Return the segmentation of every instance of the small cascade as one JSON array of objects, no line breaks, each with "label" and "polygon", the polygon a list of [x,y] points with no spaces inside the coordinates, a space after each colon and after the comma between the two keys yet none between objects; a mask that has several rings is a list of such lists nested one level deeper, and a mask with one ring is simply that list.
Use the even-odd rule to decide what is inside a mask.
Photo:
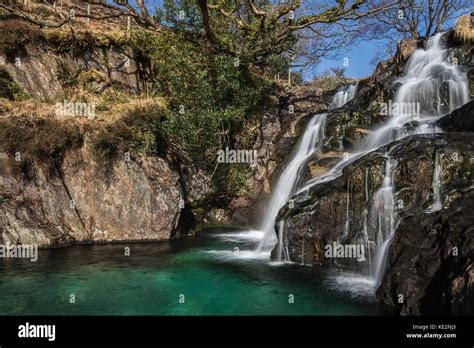
[{"label": "small cascade", "polygon": [[[308,160],[320,146],[324,138],[324,130],[327,113],[315,115],[308,124],[302,136],[299,141],[291,159],[288,163],[280,176],[269,201],[266,212],[261,224],[260,229],[264,234],[257,248],[257,253],[262,254],[268,254],[275,247],[276,243],[280,243],[277,252],[277,259],[280,260],[285,249],[281,244],[282,240],[279,235],[284,233],[284,225],[279,226],[278,238],[275,233],[275,221],[279,211],[284,205],[297,188],[297,184],[300,180],[302,173],[302,168]],[[357,84],[344,86],[337,91],[331,103],[331,108],[337,108],[342,106],[354,97],[357,90]]]},{"label": "small cascade", "polygon": [[340,107],[344,105],[349,101],[354,98],[355,95],[357,91],[358,86],[357,82],[356,84],[347,85],[343,86],[336,92],[330,105],[330,109],[335,109]]},{"label": "small cascade", "polygon": [[362,215],[362,227],[361,229],[363,238],[364,246],[368,260],[369,270],[369,274],[373,273],[372,272],[371,259],[371,249],[370,247],[371,245],[368,232],[368,212],[367,208],[364,208]]},{"label": "small cascade", "polygon": [[438,148],[435,151],[435,161],[433,175],[433,202],[432,207],[430,211],[434,212],[438,211],[442,209],[442,196],[441,189],[442,191],[441,182],[442,169],[440,159],[440,154]]},{"label": "small cascade", "polygon": [[305,231],[303,231],[302,240],[301,257],[301,264],[304,265],[305,263],[304,259],[305,243]]},{"label": "small cascade", "polygon": [[369,269],[369,275],[372,274],[371,255],[371,245],[369,237],[368,228],[368,206],[370,201],[368,185],[369,175],[369,168],[365,168],[365,197],[364,208],[362,216],[362,227],[361,229],[365,246],[365,249],[367,253]]},{"label": "small cascade", "polygon": [[349,179],[347,183],[346,200],[346,220],[344,228],[344,232],[342,238],[343,238],[349,235],[350,222],[349,215],[350,197],[350,182]]},{"label": "small cascade", "polygon": [[440,129],[427,122],[438,117],[451,112],[469,101],[468,79],[466,73],[456,65],[449,61],[449,50],[442,47],[441,41],[442,33],[432,36],[428,41],[425,49],[417,49],[408,60],[404,75],[394,82],[400,85],[395,94],[393,101],[389,101],[385,107],[385,111],[390,117],[388,122],[374,132],[364,140],[361,149],[366,151],[374,149],[412,134],[440,133]]},{"label": "small cascade", "polygon": [[280,220],[279,222],[278,235],[278,245],[277,252],[276,261],[280,261],[282,260],[283,252],[283,238],[284,224],[284,220]]},{"label": "small cascade", "polygon": [[365,170],[365,204],[367,205],[369,201],[369,194],[368,183],[369,173],[369,169],[368,166]]},{"label": "small cascade", "polygon": [[377,232],[375,250],[375,259],[373,259],[373,264],[371,264],[372,275],[376,282],[378,284],[383,274],[386,257],[389,245],[395,233],[396,221],[397,215],[396,215],[393,178],[396,165],[396,161],[388,155],[387,155],[385,163],[385,172],[382,184],[375,196],[372,208],[373,225]]},{"label": "small cascade", "polygon": [[260,230],[264,232],[263,237],[260,242],[257,249],[257,253],[269,253],[278,241],[275,235],[275,229],[274,227],[276,218],[279,211],[287,201],[292,193],[296,182],[299,180],[298,176],[301,167],[319,146],[324,137],[324,128],[326,117],[326,113],[315,115],[310,121],[299,142],[293,156],[283,171],[272,193],[270,200],[268,204],[266,213],[261,223]]}]

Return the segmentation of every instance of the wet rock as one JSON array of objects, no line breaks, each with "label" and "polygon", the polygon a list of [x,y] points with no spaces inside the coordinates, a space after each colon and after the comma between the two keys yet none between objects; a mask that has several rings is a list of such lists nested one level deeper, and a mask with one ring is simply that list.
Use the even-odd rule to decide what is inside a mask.
[{"label": "wet rock", "polygon": [[450,132],[474,132],[474,101],[470,101],[470,102],[460,108],[445,116],[436,121],[436,125],[440,127],[445,131]]},{"label": "wet rock", "polygon": [[[361,262],[354,259],[327,258],[321,251],[326,246],[336,241],[346,244],[364,244],[368,252],[367,257],[371,259],[375,257],[373,246],[377,236],[373,198],[375,193],[381,187],[385,164],[385,153],[390,149],[393,157],[397,162],[394,174],[395,196],[397,214],[410,226],[411,234],[424,228],[431,231],[430,225],[424,226],[425,216],[430,216],[434,201],[433,180],[436,152],[440,156],[442,201],[445,209],[469,216],[468,206],[462,205],[454,209],[459,199],[471,193],[474,180],[474,135],[470,133],[457,133],[450,133],[412,136],[372,152],[347,165],[341,173],[334,178],[311,187],[308,191],[296,195],[291,198],[292,205],[286,204],[279,213],[278,220],[285,220],[285,246],[292,261],[310,264],[322,264],[331,268],[370,274],[369,259]],[[392,283],[385,284],[384,295],[379,297],[380,301],[395,306],[396,294],[403,289],[406,307],[402,312],[412,313],[425,311],[421,307],[424,294],[422,278],[416,271],[413,275],[396,271],[397,267],[420,269],[428,277],[436,277],[438,259],[436,255],[431,259],[420,257],[415,248],[426,249],[427,255],[431,255],[436,249],[429,239],[418,239],[414,237],[413,250],[402,259],[396,256],[391,258],[395,271],[386,274],[398,274],[398,280],[403,279],[404,283],[395,289]],[[396,250],[398,243],[408,243],[409,236],[394,240],[392,245]],[[456,265],[450,269],[454,272],[461,272],[463,280],[467,277]],[[453,291],[461,287],[462,283],[459,279]],[[421,220],[411,221],[413,216],[420,216]],[[466,238],[472,240],[472,236],[469,232]],[[361,232],[367,230],[367,237]]]},{"label": "wet rock", "polygon": [[[415,214],[404,217],[398,227],[396,236],[391,246],[386,273],[380,286],[377,291],[377,298],[381,301],[394,307],[402,314],[409,315],[450,313],[455,314],[472,314],[474,309],[474,228],[469,214],[474,208],[474,193],[470,191],[460,196],[442,211],[431,214]],[[399,294],[403,296],[404,302],[399,304]]]}]

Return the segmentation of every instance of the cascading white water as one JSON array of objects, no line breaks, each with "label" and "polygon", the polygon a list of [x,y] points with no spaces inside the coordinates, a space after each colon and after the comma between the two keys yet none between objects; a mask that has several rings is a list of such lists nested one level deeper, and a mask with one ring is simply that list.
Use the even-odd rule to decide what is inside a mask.
[{"label": "cascading white water", "polygon": [[[432,121],[466,104],[469,100],[468,78],[462,68],[452,63],[449,58],[450,49],[443,49],[441,42],[442,34],[438,34],[428,40],[426,48],[416,50],[408,60],[404,75],[395,81],[398,87],[393,100],[389,101],[386,106],[386,110],[389,117],[387,123],[362,140],[351,155],[343,159],[324,174],[309,181],[298,190],[298,195],[307,192],[313,186],[329,181],[339,176],[347,165],[352,162],[372,151],[409,135],[442,132],[439,128],[432,125]],[[375,195],[370,212],[365,208],[360,232],[355,234],[367,245],[375,245],[373,258],[369,253],[369,273],[371,277],[371,282],[377,286],[381,282],[385,269],[385,265],[390,243],[394,236],[398,220],[397,208],[401,208],[395,202],[395,192],[393,178],[397,163],[387,154],[384,179],[382,185]],[[433,184],[433,203],[432,210],[442,209],[441,188],[441,168],[439,160],[439,154],[436,154]],[[369,236],[374,236],[375,240],[369,242]],[[370,225],[366,219],[370,215]],[[366,281],[366,277],[360,279]]]},{"label": "cascading white water", "polygon": [[435,150],[435,161],[433,175],[433,204],[431,210],[433,213],[442,209],[441,184],[441,180],[442,170],[440,160],[440,155],[439,150]]},{"label": "cascading white water", "polygon": [[278,234],[278,241],[277,260],[279,261],[281,260],[284,252],[283,243],[284,222],[282,219],[279,223]]},{"label": "cascading white water", "polygon": [[311,119],[299,142],[292,158],[283,171],[274,189],[270,200],[267,207],[267,210],[260,226],[260,230],[264,232],[263,237],[258,246],[257,251],[267,253],[271,251],[277,242],[274,226],[277,215],[282,206],[286,203],[292,191],[294,185],[297,180],[299,169],[309,156],[311,156],[319,144],[324,135],[324,126],[326,115],[325,113],[316,115]]},{"label": "cascading white water", "polygon": [[347,86],[343,86],[340,90],[336,92],[330,105],[330,109],[334,109],[338,108],[342,106],[352,99],[353,99],[357,91],[358,84],[356,83],[357,84],[352,84]]},{"label": "cascading white water", "polygon": [[373,260],[374,264],[370,265],[371,274],[378,284],[384,269],[386,255],[390,242],[395,234],[396,220],[396,215],[393,179],[396,163],[388,154],[386,158],[384,179],[380,188],[375,195],[373,206],[373,212],[372,216],[375,221],[372,225],[376,228],[377,232],[376,241],[376,254]]},{"label": "cascading white water", "polygon": [[442,34],[437,34],[429,39],[425,49],[417,49],[408,60],[404,75],[395,81],[395,84],[400,84],[393,99],[384,107],[391,117],[388,122],[363,141],[362,150],[371,150],[411,134],[441,132],[438,128],[426,122],[434,118],[451,112],[469,101],[468,77],[460,68],[449,61],[449,50],[442,48],[441,42]]},{"label": "cascading white water", "polygon": [[[292,157],[280,176],[269,201],[266,212],[261,224],[260,229],[264,234],[257,248],[257,253],[269,253],[278,242],[274,227],[276,218],[279,211],[288,200],[291,195],[295,190],[295,186],[298,181],[298,177],[301,173],[301,168],[317,149],[324,138],[324,130],[327,113],[315,115],[308,124],[302,136],[299,141]],[[334,95],[331,105],[331,109],[341,107],[354,97],[357,89],[357,84],[344,87]],[[278,254],[281,260],[282,251],[281,253],[282,246],[280,244]]]},{"label": "cascading white water", "polygon": [[443,49],[441,42],[442,33],[432,36],[428,41],[425,49],[418,49],[410,56],[405,70],[405,74],[394,82],[400,85],[395,94],[393,101],[389,101],[384,107],[385,111],[389,114],[388,122],[363,139],[357,148],[355,152],[338,163],[324,175],[311,179],[297,193],[305,192],[313,186],[333,179],[339,175],[345,166],[371,151],[412,134],[425,134],[441,132],[439,128],[431,124],[430,121],[454,110],[467,103],[470,99],[469,95],[468,78],[466,74],[459,66],[452,63],[449,58],[449,49]]},{"label": "cascading white water", "polygon": [[[402,83],[395,95],[394,104],[398,106],[399,112],[392,116],[387,124],[373,133],[364,144],[366,149],[376,148],[395,140],[400,139],[410,134],[429,133],[439,132],[440,130],[433,126],[426,123],[429,119],[437,118],[446,113],[451,112],[469,101],[468,76],[457,66],[448,61],[449,50],[443,49],[441,43],[442,34],[438,34],[428,40],[426,49],[418,49],[413,53],[408,62],[405,74],[395,82]],[[394,164],[392,159],[387,157],[384,181],[374,200],[374,215],[378,220],[378,230],[375,251],[376,255],[371,270],[376,285],[380,284],[385,269],[385,265],[390,243],[394,236],[397,222],[393,183]],[[442,208],[440,192],[440,184],[441,170],[439,162],[439,153],[436,151],[433,185],[434,199],[432,210],[438,210]],[[418,124],[414,126],[406,127],[414,121]]]},{"label": "cascading white water", "polygon": [[344,232],[343,237],[347,236],[349,233],[350,223],[349,214],[350,208],[349,210],[350,202],[350,182],[349,179],[347,184],[346,201],[346,221],[344,227]]}]

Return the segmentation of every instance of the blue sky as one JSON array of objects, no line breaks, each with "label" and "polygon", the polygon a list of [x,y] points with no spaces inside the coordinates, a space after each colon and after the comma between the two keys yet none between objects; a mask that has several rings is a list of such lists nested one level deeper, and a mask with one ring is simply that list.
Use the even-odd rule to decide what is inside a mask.
[{"label": "blue sky", "polygon": [[[365,42],[354,45],[349,50],[342,58],[337,60],[331,59],[323,59],[314,70],[318,73],[321,72],[332,67],[344,68],[344,64],[343,60],[346,56],[348,59],[348,66],[346,67],[346,76],[351,77],[365,77],[370,75],[376,67],[370,64],[371,60],[375,57],[377,53],[380,49],[377,45],[377,41],[365,41]],[[312,77],[310,73],[307,77],[308,78]]]}]

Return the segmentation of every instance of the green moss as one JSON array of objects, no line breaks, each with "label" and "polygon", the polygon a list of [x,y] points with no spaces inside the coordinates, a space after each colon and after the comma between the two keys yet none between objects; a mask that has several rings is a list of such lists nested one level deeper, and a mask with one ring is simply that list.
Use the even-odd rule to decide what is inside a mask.
[{"label": "green moss", "polygon": [[19,85],[15,81],[4,67],[0,66],[0,96],[6,97],[12,100],[21,100],[25,99],[29,97],[28,93]]},{"label": "green moss", "polygon": [[113,33],[94,33],[87,31],[74,31],[76,32],[61,30],[53,30],[44,32],[46,42],[51,49],[59,53],[65,54],[76,55],[89,51],[95,48],[119,47],[125,44],[126,40],[124,37]]},{"label": "green moss", "polygon": [[58,71],[58,72],[57,76],[59,81],[63,87],[74,87],[78,86],[79,82],[78,78],[81,72],[81,68],[70,68],[66,62],[62,59],[57,59]]}]

